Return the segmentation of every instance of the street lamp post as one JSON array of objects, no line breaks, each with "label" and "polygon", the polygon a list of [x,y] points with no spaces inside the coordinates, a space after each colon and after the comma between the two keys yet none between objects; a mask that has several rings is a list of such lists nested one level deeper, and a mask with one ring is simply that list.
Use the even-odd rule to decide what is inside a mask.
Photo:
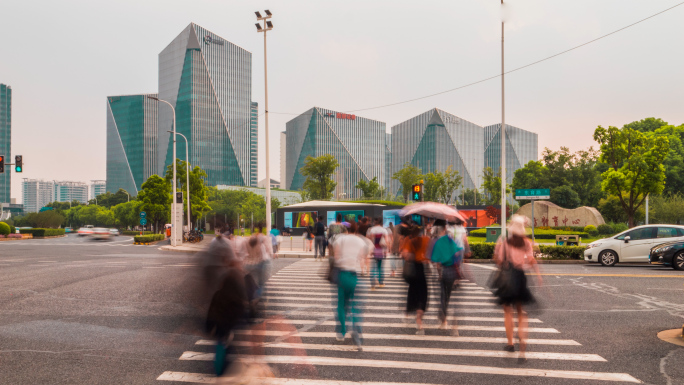
[{"label": "street lamp post", "polygon": [[178,246],[177,241],[177,232],[179,227],[176,223],[175,215],[173,215],[175,212],[174,208],[176,203],[176,187],[177,183],[176,178],[177,174],[176,165],[176,156],[177,158],[176,149],[176,116],[175,109],[172,104],[167,101],[152,96],[148,96],[148,98],[156,101],[166,103],[172,109],[173,117],[173,131],[172,129],[173,137],[173,167],[173,175],[172,196],[172,215],[171,220],[172,230],[171,246]]},{"label": "street lamp post", "polygon": [[[255,24],[258,32],[263,32],[264,36],[264,70],[265,92],[265,133],[264,137],[265,141],[265,159],[266,165],[265,169],[266,187],[265,201],[266,207],[266,223],[267,233],[270,233],[271,227],[271,203],[270,180],[269,149],[268,106],[268,93],[267,70],[267,32],[273,28],[272,22],[269,19],[273,16],[269,10],[265,10],[266,16],[262,16],[257,10],[255,13],[259,22]],[[262,26],[260,21],[264,20],[264,25]]]},{"label": "street lamp post", "polygon": [[[185,141],[186,147],[186,177],[187,211],[187,221],[188,231],[192,230],[191,221],[191,209],[190,205],[189,172],[189,160],[188,141],[186,137],[182,134],[177,132],[174,134],[182,136]],[[172,133],[174,131],[167,131]]]},{"label": "street lamp post", "polygon": [[502,238],[506,233],[506,181],[505,136],[505,115],[504,82],[504,25],[503,12],[504,0],[501,0],[502,11],[501,34],[501,98],[502,120],[500,133],[501,139],[501,168],[500,166],[501,174],[501,218]]}]

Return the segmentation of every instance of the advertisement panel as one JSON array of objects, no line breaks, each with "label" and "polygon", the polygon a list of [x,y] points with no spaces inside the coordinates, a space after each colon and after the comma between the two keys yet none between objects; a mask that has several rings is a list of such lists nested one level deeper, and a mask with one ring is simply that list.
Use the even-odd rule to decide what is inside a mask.
[{"label": "advertisement panel", "polygon": [[389,227],[390,222],[394,225],[398,225],[401,221],[401,217],[399,215],[400,210],[383,210],[383,227]]},{"label": "advertisement panel", "polygon": [[284,222],[285,227],[294,228],[304,228],[311,225],[312,227],[315,222],[315,218],[317,217],[317,211],[308,211],[306,212],[286,212],[284,216]]},{"label": "advertisement panel", "polygon": [[337,214],[342,214],[342,221],[352,222],[357,222],[360,217],[364,216],[364,210],[347,210],[345,211],[328,211],[327,217],[327,221],[328,227],[331,223],[335,222]]},{"label": "advertisement panel", "polygon": [[486,227],[496,223],[496,218],[491,218],[486,215],[486,210],[459,210],[459,213],[465,217],[466,221],[465,227],[472,228],[479,227]]}]

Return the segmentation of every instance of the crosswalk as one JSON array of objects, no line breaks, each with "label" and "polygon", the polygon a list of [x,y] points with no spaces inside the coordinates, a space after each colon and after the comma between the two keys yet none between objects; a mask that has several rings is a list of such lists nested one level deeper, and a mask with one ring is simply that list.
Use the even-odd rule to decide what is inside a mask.
[{"label": "crosswalk", "polygon": [[[325,264],[311,260],[303,260],[287,266],[271,277],[266,289],[265,321],[262,326],[235,332],[234,347],[244,353],[240,355],[240,362],[266,364],[276,373],[275,377],[257,377],[254,384],[351,385],[422,385],[459,383],[466,378],[471,382],[493,379],[503,381],[524,378],[544,378],[547,384],[554,378],[566,384],[568,380],[578,384],[614,382],[641,383],[629,373],[611,373],[608,361],[599,355],[584,351],[580,342],[562,338],[562,333],[537,318],[529,318],[527,362],[519,363],[517,354],[502,350],[506,343],[503,315],[491,292],[474,282],[463,282],[452,296],[450,307],[451,320],[458,324],[458,335],[439,328],[437,317],[439,294],[435,278],[431,277],[429,304],[424,319],[425,334],[416,334],[414,319],[408,320],[404,314],[407,286],[400,277],[387,277],[384,288],[371,291],[368,277],[360,277],[357,289],[357,303],[362,310],[363,350],[359,352],[348,337],[343,343],[335,340],[335,290],[323,277]],[[157,381],[184,383],[231,383],[236,377],[216,378],[212,375],[215,341],[199,339],[194,346],[180,355],[178,368],[188,368],[183,362],[205,362],[205,370],[198,372],[170,370],[159,375]]]}]

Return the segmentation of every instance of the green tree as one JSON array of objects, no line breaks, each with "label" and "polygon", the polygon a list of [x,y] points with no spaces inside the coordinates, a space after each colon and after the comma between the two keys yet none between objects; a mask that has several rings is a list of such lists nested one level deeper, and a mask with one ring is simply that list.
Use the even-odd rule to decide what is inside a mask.
[{"label": "green tree", "polygon": [[158,232],[160,228],[160,223],[164,223],[169,219],[170,213],[170,209],[172,201],[171,196],[172,189],[170,184],[164,179],[157,175],[152,175],[142,185],[139,193],[137,199],[142,202],[141,209],[147,213],[147,217],[151,222],[155,224],[155,228]]},{"label": "green tree", "polygon": [[460,193],[457,198],[457,202],[453,202],[455,203],[464,205],[468,205],[483,204],[485,201],[484,195],[480,193],[477,189],[462,189]]},{"label": "green tree", "polygon": [[423,177],[420,169],[407,162],[402,169],[393,174],[392,179],[396,180],[400,183],[401,187],[401,194],[405,202],[408,202],[409,195],[411,192],[412,185],[418,184]]},{"label": "green tree", "polygon": [[[246,224],[251,223],[251,215],[254,214],[254,221],[255,225],[261,225],[265,224],[265,198],[248,190],[241,189],[239,190],[222,190],[218,191],[214,194],[210,194],[208,203],[211,208],[211,213],[218,219],[217,223],[226,224],[236,228],[238,225],[237,219],[239,214],[246,219]],[[281,204],[278,199],[272,197],[271,202],[272,210],[279,208]]]},{"label": "green tree", "polygon": [[445,204],[449,204],[452,198],[456,192],[460,187],[463,179],[460,175],[458,171],[452,168],[452,166],[448,166],[445,172],[443,173],[444,185],[443,189],[441,190],[442,196],[442,200]]},{"label": "green tree", "polygon": [[[494,205],[501,205],[501,191],[502,187],[501,174],[500,169],[497,174],[494,173],[491,167],[486,167],[483,171],[483,183],[482,187],[486,195],[485,204]],[[506,195],[511,194],[510,185],[506,185]]]},{"label": "green tree", "polygon": [[646,195],[651,194],[657,195],[663,191],[665,182],[665,168],[662,164],[669,151],[669,141],[667,137],[645,133],[629,128],[619,129],[610,125],[608,129],[598,126],[594,134],[594,138],[600,145],[600,161],[608,165],[609,169],[602,174],[602,188],[604,192],[618,197],[627,216],[629,226],[634,227],[636,210],[644,203]]},{"label": "green tree", "polygon": [[331,177],[337,168],[339,164],[337,160],[331,153],[314,158],[308,155],[305,160],[305,164],[300,170],[301,174],[306,177],[303,188],[307,192],[310,199],[317,200],[330,200],[337,183],[332,180]]},{"label": "green tree", "polygon": [[129,202],[121,203],[111,208],[111,210],[118,225],[125,228],[133,227],[139,224],[140,216],[142,202],[135,200]]},{"label": "green tree", "polygon": [[[549,171],[547,167],[540,161],[529,161],[525,166],[519,169],[515,170],[511,185],[511,189],[514,191],[518,189],[527,189],[550,188],[547,178]],[[523,205],[531,202],[528,200],[519,200],[519,204]]]},{"label": "green tree", "polygon": [[96,204],[102,206],[106,208],[110,208],[121,203],[127,202],[131,199],[135,199],[135,197],[130,197],[128,192],[125,190],[120,188],[116,193],[107,192],[103,194],[98,195],[95,199],[91,199],[88,204]]},{"label": "green tree", "polygon": [[377,180],[377,177],[373,177],[370,181],[366,181],[362,179],[356,184],[355,188],[362,190],[362,197],[368,199],[373,198],[377,198],[379,194],[380,190],[380,186]]},{"label": "green tree", "polygon": [[573,209],[578,207],[581,203],[579,196],[576,191],[569,186],[565,185],[566,186],[562,186],[554,187],[550,192],[550,198],[551,202],[555,203],[564,208]]},{"label": "green tree", "polygon": [[[195,166],[190,172],[190,194],[191,214],[193,223],[212,210],[207,202],[208,194],[208,187],[205,181],[208,174],[198,166]],[[186,162],[177,158],[177,180],[179,184],[178,189],[183,193],[184,211],[187,216],[187,183]],[[173,170],[172,165],[168,165],[166,170],[165,179],[170,185],[173,178]]]},{"label": "green tree", "polygon": [[439,202],[445,194],[446,185],[443,173],[437,171],[435,172],[428,173],[423,176],[424,180],[423,199],[425,201]]},{"label": "green tree", "polygon": [[649,222],[652,223],[675,224],[681,224],[684,217],[684,197],[680,194],[674,194],[669,196],[653,196],[650,198],[649,213]]}]

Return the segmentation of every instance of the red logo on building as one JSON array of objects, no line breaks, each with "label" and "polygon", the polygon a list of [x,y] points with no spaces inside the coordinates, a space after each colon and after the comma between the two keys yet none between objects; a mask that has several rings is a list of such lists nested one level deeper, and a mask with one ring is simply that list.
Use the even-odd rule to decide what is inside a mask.
[{"label": "red logo on building", "polygon": [[352,114],[338,113],[336,114],[336,118],[341,119],[355,120],[356,116]]}]

